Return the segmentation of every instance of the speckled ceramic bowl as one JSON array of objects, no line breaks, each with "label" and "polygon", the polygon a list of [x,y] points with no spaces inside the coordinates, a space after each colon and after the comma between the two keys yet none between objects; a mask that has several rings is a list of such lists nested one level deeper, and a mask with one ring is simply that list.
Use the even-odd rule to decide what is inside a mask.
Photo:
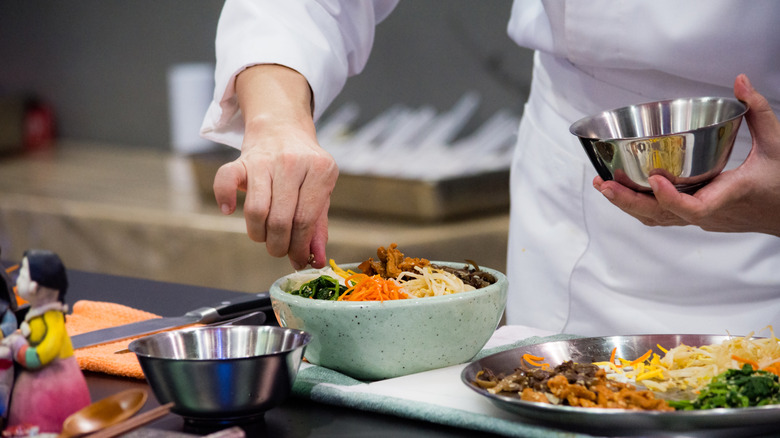
[{"label": "speckled ceramic bowl", "polygon": [[[273,308],[280,325],[305,331],[312,334],[312,341],[307,347],[305,357],[309,362],[338,371],[360,380],[376,380],[390,378],[467,362],[480,351],[497,327],[505,307],[507,291],[507,279],[502,273],[488,268],[481,268],[497,277],[497,282],[485,288],[444,296],[380,302],[344,302],[317,300],[292,295],[281,289],[289,282],[289,276],[280,278],[269,288]],[[467,264],[433,261],[432,263],[460,268]],[[357,264],[341,265],[344,269],[357,270]]]}]

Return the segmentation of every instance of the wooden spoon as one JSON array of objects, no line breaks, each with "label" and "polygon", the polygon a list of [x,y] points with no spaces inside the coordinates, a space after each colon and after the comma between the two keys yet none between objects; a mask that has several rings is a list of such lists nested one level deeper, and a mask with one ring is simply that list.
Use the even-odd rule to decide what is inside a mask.
[{"label": "wooden spoon", "polygon": [[148,395],[146,389],[134,388],[117,393],[93,403],[70,415],[64,422],[60,438],[73,437],[94,432],[118,423],[130,417],[140,410],[146,402]]}]

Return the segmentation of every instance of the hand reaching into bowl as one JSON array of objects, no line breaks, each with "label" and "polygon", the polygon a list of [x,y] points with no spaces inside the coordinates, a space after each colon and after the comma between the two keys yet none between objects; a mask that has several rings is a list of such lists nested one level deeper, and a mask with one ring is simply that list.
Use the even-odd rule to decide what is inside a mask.
[{"label": "hand reaching into bowl", "polygon": [[744,163],[732,170],[722,172],[708,184],[691,195],[678,192],[672,183],[660,175],[652,176],[648,179],[655,196],[636,192],[614,181],[603,181],[598,175],[593,181],[593,186],[615,205],[648,226],[671,226],[694,225],[708,231],[731,232],[758,232],[780,236],[780,122],[766,99],[754,89],[745,75],[740,75],[735,79],[734,90],[735,96],[750,106],[745,118],[752,137],[752,148]]},{"label": "hand reaching into bowl", "polygon": [[236,78],[236,90],[246,127],[240,158],[222,166],[215,175],[214,188],[216,200],[223,214],[232,214],[236,208],[236,189],[246,191],[244,214],[248,236],[254,241],[266,243],[268,253],[276,257],[288,256],[295,270],[302,269],[309,264],[317,268],[324,267],[326,260],[327,222],[330,194],[335,185],[338,169],[334,159],[318,145],[311,110],[311,93],[306,79],[295,71],[278,65],[258,65],[245,70]]}]

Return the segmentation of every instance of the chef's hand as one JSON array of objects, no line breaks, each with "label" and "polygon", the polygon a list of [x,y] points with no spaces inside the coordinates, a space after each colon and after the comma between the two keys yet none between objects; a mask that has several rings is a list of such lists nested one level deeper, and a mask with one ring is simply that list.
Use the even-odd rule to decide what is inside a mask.
[{"label": "chef's hand", "polygon": [[679,193],[667,179],[659,175],[651,176],[648,180],[655,196],[636,192],[614,181],[604,181],[598,176],[593,181],[593,186],[615,205],[649,226],[695,225],[709,231],[732,232],[758,232],[780,236],[780,123],[766,99],[755,91],[745,75],[740,75],[735,80],[734,89],[735,97],[749,105],[746,121],[752,137],[752,148],[744,163],[735,169],[723,172],[692,195]]},{"label": "chef's hand", "polygon": [[311,107],[311,91],[305,78],[296,71],[277,65],[259,65],[243,70],[236,79],[236,92],[245,123],[245,133],[240,158],[219,168],[214,181],[214,191],[217,202],[223,214],[232,214],[236,208],[236,190],[245,190],[244,214],[248,236],[254,241],[266,243],[268,253],[276,257],[288,256],[295,270],[304,268],[309,264],[318,268],[323,267],[326,261],[325,248],[327,240],[327,216],[330,196],[338,175],[338,169],[334,160],[317,142]]}]

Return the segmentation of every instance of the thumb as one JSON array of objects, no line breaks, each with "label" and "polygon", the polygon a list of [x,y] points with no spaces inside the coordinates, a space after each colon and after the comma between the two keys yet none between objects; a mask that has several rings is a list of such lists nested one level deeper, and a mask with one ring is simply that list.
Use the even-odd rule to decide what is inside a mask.
[{"label": "thumb", "polygon": [[[780,134],[780,123],[774,113],[766,98],[757,92],[753,87],[746,75],[741,74],[735,79],[734,89],[735,97],[748,105],[749,109],[745,116],[745,119],[752,137],[754,146],[760,147],[776,142]],[[775,152],[780,155],[780,150]],[[761,151],[765,153],[769,151]]]},{"label": "thumb", "polygon": [[214,178],[213,189],[216,201],[220,209],[223,214],[231,214],[235,211],[236,207],[237,190],[246,190],[247,174],[246,169],[243,164],[237,160],[223,165],[219,168]]}]

